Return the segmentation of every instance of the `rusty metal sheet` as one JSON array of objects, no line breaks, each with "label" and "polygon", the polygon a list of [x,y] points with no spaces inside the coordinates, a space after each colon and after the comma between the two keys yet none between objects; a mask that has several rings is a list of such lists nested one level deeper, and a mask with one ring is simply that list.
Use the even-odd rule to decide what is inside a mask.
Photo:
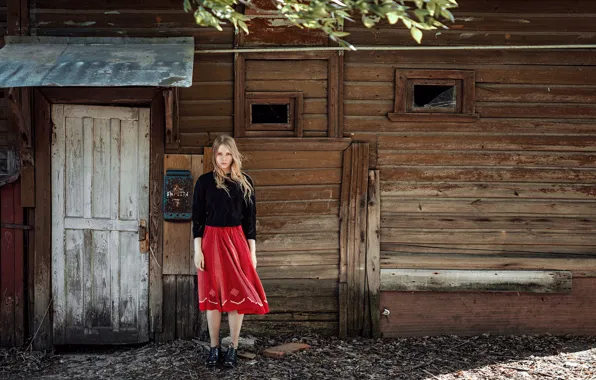
[{"label": "rusty metal sheet", "polygon": [[74,86],[96,86],[100,87],[119,86],[143,86],[188,87],[192,86],[192,76],[194,57],[194,37],[158,38],[83,37],[48,37],[12,36],[6,38],[7,45],[0,50],[0,87]]}]

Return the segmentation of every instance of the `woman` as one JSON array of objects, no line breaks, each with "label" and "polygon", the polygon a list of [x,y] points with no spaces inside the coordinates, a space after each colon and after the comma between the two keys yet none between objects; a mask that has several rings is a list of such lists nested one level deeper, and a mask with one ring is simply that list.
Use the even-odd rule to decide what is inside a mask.
[{"label": "woman", "polygon": [[199,305],[201,311],[206,311],[211,347],[206,366],[216,366],[222,357],[219,339],[219,332],[222,312],[228,312],[230,332],[232,341],[224,359],[224,367],[234,367],[237,362],[237,347],[244,314],[266,314],[269,310],[265,294],[256,270],[256,203],[252,179],[242,171],[242,157],[233,138],[222,134],[213,142],[213,171],[201,175],[195,185],[193,197],[193,215],[194,261],[197,268]]}]

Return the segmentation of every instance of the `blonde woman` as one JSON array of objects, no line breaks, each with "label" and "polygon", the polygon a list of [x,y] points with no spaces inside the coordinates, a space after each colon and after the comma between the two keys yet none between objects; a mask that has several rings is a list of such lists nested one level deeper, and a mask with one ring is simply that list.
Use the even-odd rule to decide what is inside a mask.
[{"label": "blonde woman", "polygon": [[[193,197],[193,211],[194,261],[197,268],[199,305],[200,311],[206,311],[211,344],[210,352],[206,362],[206,366],[216,366],[222,359],[225,367],[236,367],[238,342],[244,314],[266,314],[269,310],[265,294],[256,270],[257,263],[256,252],[256,203],[252,179],[242,171],[242,157],[233,138],[222,134],[213,142],[213,171],[201,175],[195,185]],[[222,312],[228,312],[230,332],[232,341],[224,358],[220,348],[219,333]]]}]

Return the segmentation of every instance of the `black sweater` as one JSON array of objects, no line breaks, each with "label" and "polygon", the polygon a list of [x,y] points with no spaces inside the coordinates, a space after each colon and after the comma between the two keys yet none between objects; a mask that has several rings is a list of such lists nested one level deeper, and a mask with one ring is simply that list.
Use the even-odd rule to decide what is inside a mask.
[{"label": "black sweater", "polygon": [[[256,202],[254,191],[251,197],[251,202],[246,202],[240,186],[235,182],[231,180],[226,180],[230,195],[223,189],[217,189],[213,171],[211,171],[200,176],[195,185],[193,196],[192,218],[193,222],[193,238],[202,237],[206,225],[211,226],[237,226],[241,225],[246,239],[256,239]],[[250,184],[254,187],[252,180],[248,175],[244,174],[248,180]]]}]

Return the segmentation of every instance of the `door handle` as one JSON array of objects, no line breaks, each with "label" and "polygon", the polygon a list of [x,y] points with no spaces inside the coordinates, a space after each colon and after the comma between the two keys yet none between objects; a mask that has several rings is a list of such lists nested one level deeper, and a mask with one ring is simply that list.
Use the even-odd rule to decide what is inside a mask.
[{"label": "door handle", "polygon": [[139,246],[140,253],[147,253],[149,250],[149,235],[147,227],[147,223],[145,219],[141,219],[139,222],[138,232]]}]

